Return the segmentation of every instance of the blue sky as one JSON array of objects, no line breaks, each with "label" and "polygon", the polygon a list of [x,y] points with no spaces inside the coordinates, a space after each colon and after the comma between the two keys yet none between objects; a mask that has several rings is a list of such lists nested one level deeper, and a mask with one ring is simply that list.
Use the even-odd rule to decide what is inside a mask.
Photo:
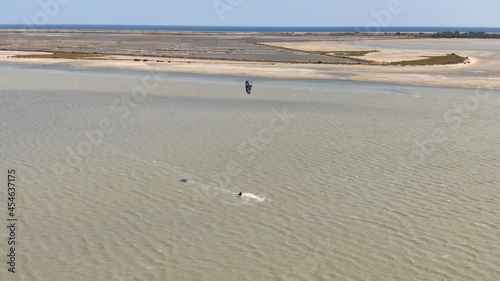
[{"label": "blue sky", "polygon": [[139,25],[184,25],[229,26],[405,26],[456,26],[479,27],[500,27],[500,0],[494,0],[379,0],[144,0],[140,1],[136,0],[2,0],[0,4],[0,24],[116,24]]}]

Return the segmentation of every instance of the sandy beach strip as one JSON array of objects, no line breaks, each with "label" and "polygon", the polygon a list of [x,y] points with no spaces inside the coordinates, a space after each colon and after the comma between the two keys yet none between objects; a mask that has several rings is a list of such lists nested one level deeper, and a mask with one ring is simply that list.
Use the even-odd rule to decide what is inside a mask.
[{"label": "sandy beach strip", "polygon": [[[37,64],[52,64],[63,63],[78,67],[114,68],[135,70],[168,72],[194,73],[224,75],[236,75],[254,77],[279,78],[330,79],[345,79],[349,80],[383,82],[417,85],[463,87],[472,88],[491,88],[500,89],[500,76],[491,74],[495,69],[477,67],[479,59],[471,59],[471,64],[465,65],[430,66],[416,66],[410,67],[366,65],[326,65],[259,62],[244,62],[217,60],[183,59],[168,58],[113,56],[107,56],[102,59],[60,59],[38,58],[21,58],[9,57],[14,53],[1,51],[0,56],[0,61],[14,63]],[[137,58],[141,61],[133,61]]]}]

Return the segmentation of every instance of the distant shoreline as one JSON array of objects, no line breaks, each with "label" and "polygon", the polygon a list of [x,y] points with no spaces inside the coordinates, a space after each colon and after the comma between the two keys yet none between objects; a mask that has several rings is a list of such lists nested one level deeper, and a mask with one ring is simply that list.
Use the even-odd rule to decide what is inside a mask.
[{"label": "distant shoreline", "polygon": [[226,35],[230,36],[239,35],[264,36],[323,36],[344,37],[342,36],[352,37],[387,38],[409,39],[422,38],[455,38],[488,39],[500,39],[500,28],[492,28],[495,32],[479,31],[461,31],[452,29],[444,31],[378,31],[368,32],[361,29],[358,31],[283,31],[277,30],[273,31],[255,30],[187,30],[181,29],[177,30],[159,29],[111,29],[71,28],[0,28],[0,33],[36,34],[37,33],[70,33],[121,34],[166,35],[181,35],[185,34],[192,35]]},{"label": "distant shoreline", "polygon": [[63,25],[51,24],[45,25],[13,24],[7,25],[0,25],[0,29],[26,29],[39,30],[43,29],[62,30],[136,30],[163,31],[184,31],[207,32],[283,32],[287,33],[294,32],[302,33],[306,32],[317,33],[352,33],[359,32],[363,33],[382,32],[394,33],[398,32],[409,33],[418,33],[422,32],[427,33],[440,32],[444,32],[448,31],[453,32],[457,31],[462,32],[477,32],[500,33],[500,27],[471,27],[429,26],[193,26],[171,25],[97,25],[69,24]]}]

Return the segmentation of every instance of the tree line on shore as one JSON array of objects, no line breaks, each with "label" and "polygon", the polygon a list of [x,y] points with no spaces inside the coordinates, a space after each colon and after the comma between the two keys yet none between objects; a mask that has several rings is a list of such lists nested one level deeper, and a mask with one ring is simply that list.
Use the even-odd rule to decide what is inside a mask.
[{"label": "tree line on shore", "polygon": [[473,38],[496,39],[500,39],[500,33],[473,32],[445,31],[446,32],[426,33],[405,33],[397,32],[393,35],[400,36],[416,37],[427,38]]}]

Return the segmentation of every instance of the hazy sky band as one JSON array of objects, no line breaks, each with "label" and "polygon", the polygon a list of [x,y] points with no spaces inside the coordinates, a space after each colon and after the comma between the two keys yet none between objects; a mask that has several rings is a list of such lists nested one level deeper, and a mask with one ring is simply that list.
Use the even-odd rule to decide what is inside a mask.
[{"label": "hazy sky band", "polygon": [[295,0],[187,0],[180,1],[166,0],[147,0],[143,1],[121,0],[47,0],[31,1],[23,0],[21,1],[0,1],[0,24],[118,24],[141,25],[185,25],[194,26],[198,25],[225,26],[459,26],[482,27],[500,27],[500,19],[498,12],[500,8],[500,1],[494,0],[467,1],[463,0],[444,0],[440,1],[430,0],[317,0],[313,1]]}]

